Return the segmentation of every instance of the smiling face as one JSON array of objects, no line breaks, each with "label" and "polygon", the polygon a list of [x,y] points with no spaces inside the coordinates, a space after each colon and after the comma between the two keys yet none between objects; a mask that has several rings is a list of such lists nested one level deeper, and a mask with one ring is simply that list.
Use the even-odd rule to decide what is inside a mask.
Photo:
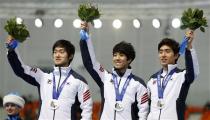
[{"label": "smiling face", "polygon": [[174,54],[174,52],[169,46],[165,45],[164,45],[160,47],[159,52],[159,57],[160,63],[164,69],[167,69],[168,64],[175,64],[177,59],[178,59],[178,54]]},{"label": "smiling face", "polygon": [[5,110],[8,116],[9,115],[15,115],[19,113],[21,108],[16,105],[12,103],[6,103],[5,106]]},{"label": "smiling face", "polygon": [[71,58],[72,60],[72,55],[70,56],[68,56],[68,54],[65,49],[65,48],[60,47],[56,47],[53,52],[53,59],[56,67],[57,66],[64,67],[68,67],[69,66],[69,62]]},{"label": "smiling face", "polygon": [[113,47],[112,56],[113,54],[113,60],[112,58],[113,65],[116,70],[121,73],[124,73],[125,72],[127,68],[131,68],[130,66],[131,62],[135,59],[135,52],[134,48],[131,43],[130,43],[123,41],[121,42],[120,42]]},{"label": "smiling face", "polygon": [[55,66],[62,67],[68,67],[71,62],[73,59],[75,51],[75,47],[74,46],[70,41],[61,39],[61,40],[56,41],[53,46],[52,49],[53,54],[53,58]]},{"label": "smiling face", "polygon": [[124,73],[128,67],[131,62],[131,60],[128,60],[126,55],[122,53],[118,52],[117,52],[113,54],[113,58],[112,61],[113,59],[113,64],[114,68],[119,70],[120,72]]}]

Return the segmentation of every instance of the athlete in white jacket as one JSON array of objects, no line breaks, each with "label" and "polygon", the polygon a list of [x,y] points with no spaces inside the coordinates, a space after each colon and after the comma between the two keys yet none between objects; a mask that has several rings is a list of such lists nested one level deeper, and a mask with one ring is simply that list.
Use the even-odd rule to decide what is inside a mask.
[{"label": "athlete in white jacket", "polygon": [[76,100],[80,102],[80,107],[82,110],[81,116],[81,120],[92,120],[92,101],[89,88],[85,79],[74,71],[71,67],[71,62],[73,58],[75,51],[74,47],[69,41],[65,40],[59,40],[54,44],[53,49],[53,59],[55,64],[53,72],[49,73],[45,73],[38,68],[34,68],[23,64],[20,60],[14,49],[15,47],[13,46],[16,41],[9,37],[7,42],[8,48],[8,59],[11,66],[16,75],[20,77],[27,82],[38,87],[39,92],[41,101],[41,108],[39,118],[39,120],[75,120],[77,112],[75,104]]},{"label": "athlete in white jacket", "polygon": [[193,31],[189,30],[190,31],[187,31],[186,37],[188,38],[186,51],[185,53],[185,57],[186,69],[182,70],[178,68],[176,63],[178,59],[179,55],[179,43],[171,39],[167,38],[164,39],[159,43],[158,48],[160,62],[162,66],[162,69],[153,75],[152,75],[150,80],[148,82],[148,89],[151,102],[150,107],[150,112],[148,116],[148,120],[184,120],[185,104],[186,98],[191,84],[197,76],[199,73],[199,67],[196,53],[194,49],[192,47],[192,43],[194,35]]},{"label": "athlete in white jacket", "polygon": [[147,92],[146,85],[142,79],[133,74],[131,69],[130,64],[135,58],[135,52],[133,46],[129,43],[125,42],[121,42],[116,45],[113,49],[113,65],[114,67],[111,72],[109,72],[103,68],[101,64],[96,60],[92,44],[87,32],[88,28],[87,23],[82,23],[82,29],[80,33],[81,37],[80,44],[81,51],[84,65],[89,73],[95,81],[100,88],[101,96],[101,111],[101,115],[100,119],[103,120],[146,120],[148,112],[148,97]]}]

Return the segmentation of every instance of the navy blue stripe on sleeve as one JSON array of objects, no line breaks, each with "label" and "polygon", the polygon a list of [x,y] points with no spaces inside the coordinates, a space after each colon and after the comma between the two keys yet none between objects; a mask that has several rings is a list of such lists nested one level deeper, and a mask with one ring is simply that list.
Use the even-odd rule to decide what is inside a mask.
[{"label": "navy blue stripe on sleeve", "polygon": [[82,40],[80,40],[80,46],[82,57],[83,63],[85,67],[89,73],[95,81],[99,87],[102,87],[103,86],[103,82],[102,82],[100,77],[96,71],[94,70],[92,61],[91,60],[90,54],[88,50],[88,47],[86,41]]},{"label": "navy blue stripe on sleeve", "polygon": [[24,73],[24,70],[19,59],[18,58],[18,57],[15,51],[13,50],[9,51],[8,50],[8,54],[7,56],[9,63],[11,66],[14,72],[17,76],[21,78],[28,83],[35,86],[39,86],[38,82],[35,80],[35,78],[29,75]]},{"label": "navy blue stripe on sleeve", "polygon": [[186,70],[185,78],[186,82],[190,83],[188,84],[192,83],[195,78],[194,71],[193,63],[192,56],[190,50],[186,50],[185,54],[185,58]]}]

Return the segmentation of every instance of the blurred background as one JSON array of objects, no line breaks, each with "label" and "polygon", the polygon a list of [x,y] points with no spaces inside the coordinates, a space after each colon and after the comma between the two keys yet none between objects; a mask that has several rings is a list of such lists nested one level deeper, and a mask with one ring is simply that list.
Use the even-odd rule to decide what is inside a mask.
[{"label": "blurred background", "polygon": [[[0,101],[2,101],[2,97],[9,92],[16,91],[26,98],[28,105],[22,115],[29,120],[36,119],[37,109],[39,96],[36,87],[29,85],[19,78],[15,76],[6,58],[7,51],[5,47],[5,41],[7,34],[4,29],[6,22],[9,18],[16,17],[19,22],[24,21],[30,32],[30,38],[22,44],[20,44],[18,49],[24,63],[31,66],[38,67],[47,72],[51,71],[53,67],[52,54],[52,46],[55,41],[59,39],[66,39],[71,41],[76,47],[76,53],[72,65],[75,70],[84,76],[87,80],[91,89],[92,95],[95,105],[94,119],[97,119],[100,103],[100,92],[98,87],[86,71],[83,65],[80,54],[79,41],[80,21],[77,15],[77,10],[80,3],[84,3],[84,0],[0,0],[0,77]],[[159,64],[157,46],[160,40],[165,37],[169,37],[181,42],[185,31],[180,29],[180,19],[184,10],[191,8],[196,8],[203,9],[205,15],[210,24],[210,0],[94,0],[93,4],[97,5],[102,14],[100,20],[94,21],[96,25],[91,28],[91,35],[95,49],[96,56],[98,60],[106,69],[111,70],[112,66],[112,49],[115,44],[123,40],[132,43],[136,50],[136,58],[132,64],[133,68],[135,74],[143,78],[147,82],[150,76],[161,67]],[[188,108],[186,111],[186,119],[197,120],[210,120],[209,118],[203,116],[208,115],[210,96],[210,31],[207,27],[205,34],[197,30],[194,45],[197,52],[200,66],[200,74],[191,87],[187,99]],[[184,60],[182,56],[178,62],[180,68],[184,68]],[[1,106],[0,115],[0,119],[4,118],[5,114]],[[26,116],[27,111],[30,116]]]}]

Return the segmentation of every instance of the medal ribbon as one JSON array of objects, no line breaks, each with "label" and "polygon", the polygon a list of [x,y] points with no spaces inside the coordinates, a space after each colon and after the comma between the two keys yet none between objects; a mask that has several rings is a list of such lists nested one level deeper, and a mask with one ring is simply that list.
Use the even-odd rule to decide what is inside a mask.
[{"label": "medal ribbon", "polygon": [[185,52],[188,41],[188,39],[185,35],[180,46],[179,53],[181,55],[183,55]]},{"label": "medal ribbon", "polygon": [[131,74],[127,77],[126,81],[123,86],[121,93],[119,91],[119,85],[117,81],[117,76],[116,75],[112,73],[112,76],[114,81],[114,85],[116,97],[116,101],[122,101],[126,90],[129,83],[132,78],[133,75]]},{"label": "medal ribbon", "polygon": [[60,87],[59,86],[58,84],[58,89],[56,92],[56,87],[55,76],[53,72],[53,99],[56,99],[57,100],[61,93],[67,81],[67,80],[71,74],[72,72],[72,70],[70,70],[64,81],[62,83]]},{"label": "medal ribbon", "polygon": [[162,86],[161,85],[161,77],[162,69],[160,70],[157,77],[157,81],[158,93],[158,97],[159,99],[163,99],[163,94],[166,87],[168,83],[168,82],[171,78],[173,74],[176,70],[176,68],[175,68],[169,72],[170,73],[166,75],[165,80],[163,77]]}]

